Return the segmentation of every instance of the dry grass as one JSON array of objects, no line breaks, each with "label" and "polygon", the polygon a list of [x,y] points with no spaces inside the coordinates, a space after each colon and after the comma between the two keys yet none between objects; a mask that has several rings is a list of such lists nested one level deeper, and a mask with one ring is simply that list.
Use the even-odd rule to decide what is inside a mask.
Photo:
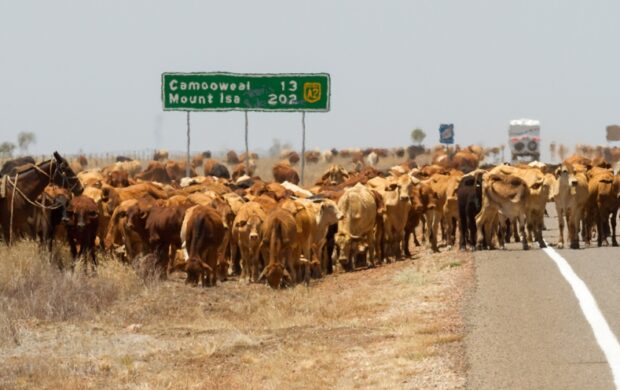
[{"label": "dry grass", "polygon": [[78,265],[75,273],[62,272],[55,261],[51,261],[49,253],[41,252],[37,244],[29,241],[10,249],[4,246],[0,247],[0,345],[8,343],[20,344],[19,322],[31,320],[60,321],[91,318],[117,301],[136,294],[143,288],[144,284],[131,269],[114,261],[106,262],[99,268],[98,277],[87,277]]},{"label": "dry grass", "polygon": [[[0,347],[0,388],[188,388],[394,388],[463,387],[462,341],[463,331],[459,310],[461,292],[471,278],[471,261],[468,254],[447,253],[432,255],[422,251],[418,259],[384,266],[375,269],[331,276],[306,286],[276,292],[265,286],[231,281],[210,289],[194,288],[185,285],[181,274],[164,283],[145,284],[131,268],[104,260],[97,277],[86,277],[80,272],[62,273],[42,258],[34,244],[24,244],[10,250],[0,249],[0,335],[3,343]],[[458,260],[460,267],[449,267]]]}]

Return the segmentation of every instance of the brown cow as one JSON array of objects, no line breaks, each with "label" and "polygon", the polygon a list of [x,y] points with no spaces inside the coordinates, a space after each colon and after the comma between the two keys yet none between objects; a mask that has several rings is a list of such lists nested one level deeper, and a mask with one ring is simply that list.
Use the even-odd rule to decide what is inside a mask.
[{"label": "brown cow", "polygon": [[321,155],[320,151],[307,151],[304,153],[305,161],[310,164],[313,163],[318,163],[321,157]]},{"label": "brown cow", "polygon": [[281,162],[274,165],[272,169],[272,173],[275,181],[279,183],[286,181],[290,182],[297,185],[300,182],[299,175],[296,170],[289,165]]},{"label": "brown cow", "polygon": [[[187,177],[186,173],[188,165],[186,161],[174,161],[170,160],[166,162],[165,167],[166,172],[171,181],[178,184],[182,178]],[[190,164],[189,169],[189,177],[193,177],[197,176],[196,172],[193,167],[192,168]]]},{"label": "brown cow", "polygon": [[331,274],[333,271],[333,265],[330,257],[327,256],[327,252],[325,246],[327,242],[327,236],[329,227],[336,224],[343,218],[343,214],[339,210],[337,205],[333,200],[320,198],[299,200],[311,213],[316,222],[312,236],[312,261],[316,261],[320,262],[321,268],[323,274]]},{"label": "brown cow", "polygon": [[404,229],[404,253],[407,257],[411,256],[408,246],[410,240],[410,236],[413,235],[414,244],[417,246],[421,245],[417,238],[415,229],[422,223],[422,239],[425,240],[425,217],[427,210],[435,208],[437,200],[436,195],[433,191],[428,183],[419,181],[414,181],[414,185],[411,194],[411,207],[407,218],[407,222]]},{"label": "brown cow", "polygon": [[[598,246],[608,245],[607,238],[611,235],[613,246],[618,246],[616,238],[616,219],[618,207],[618,195],[619,189],[615,180],[612,170],[598,167],[594,167],[587,172],[588,179],[589,195],[586,207],[586,222],[585,239],[587,244],[589,244],[592,227],[596,226]],[[610,217],[611,219],[611,233],[609,227]]]},{"label": "brown cow", "polygon": [[[521,176],[522,171],[518,168],[507,166],[499,166],[492,169],[485,179],[483,187],[483,201],[482,208],[476,219],[477,225],[483,228],[483,236],[479,237],[479,244],[486,247],[491,247],[492,232],[496,231],[495,226],[498,226],[500,213],[502,218],[507,220],[511,225],[516,226],[517,221],[522,244],[524,250],[529,249],[525,228],[527,205],[529,198],[529,188],[527,184]],[[500,246],[504,249],[504,233],[497,236],[500,240]],[[503,230],[504,223],[499,224]]]},{"label": "brown cow", "polygon": [[290,150],[286,149],[287,150],[282,150],[279,157],[283,160],[288,160],[288,161],[291,165],[295,165],[296,164],[300,161],[300,157],[298,153],[295,151]]},{"label": "brown cow", "polygon": [[216,177],[230,179],[230,174],[228,168],[224,165],[213,159],[207,159],[204,163],[203,170],[205,176],[212,176]]},{"label": "brown cow", "polygon": [[164,164],[158,161],[152,161],[148,163],[146,170],[136,175],[136,179],[151,181],[167,184],[171,182],[171,179],[166,170]]},{"label": "brown cow", "polygon": [[229,151],[228,151],[226,156],[227,160],[226,160],[229,165],[239,164],[240,160],[236,152],[232,150],[231,150]]},{"label": "brown cow", "polygon": [[185,233],[185,244],[188,255],[185,270],[187,273],[187,278],[186,282],[196,284],[201,278],[203,287],[210,286],[215,286],[217,283],[218,250],[223,239],[225,229],[220,216],[218,212],[211,207],[198,205],[188,209],[184,218],[182,225],[187,229],[182,233]]},{"label": "brown cow", "polygon": [[293,284],[297,279],[296,268],[298,259],[294,259],[294,254],[297,249],[296,224],[294,217],[291,213],[281,208],[276,208],[268,215],[263,227],[263,237],[262,246],[266,249],[268,257],[268,262],[258,279],[261,280],[264,276],[272,288],[276,289],[281,287],[283,281]]},{"label": "brown cow", "polygon": [[579,172],[574,165],[564,162],[556,173],[557,181],[555,187],[552,193],[555,203],[559,226],[559,235],[558,248],[564,248],[564,227],[566,222],[568,229],[568,233],[571,249],[579,249],[579,237],[578,235],[583,214],[588,198],[588,181],[584,172]]},{"label": "brown cow", "polygon": [[[83,195],[79,195],[71,199],[67,208],[66,217],[64,220],[67,231],[67,236],[73,261],[71,267],[72,271],[78,257],[90,255],[92,262],[93,272],[96,272],[97,261],[95,251],[95,241],[97,234],[99,218],[99,212],[97,206],[93,200]],[[86,272],[88,267],[85,263],[84,271]],[[79,253],[76,247],[79,245]]]},{"label": "brown cow", "polygon": [[122,169],[112,171],[108,172],[105,179],[105,184],[110,186],[119,188],[122,187],[127,187],[130,185],[128,173]]},{"label": "brown cow", "polygon": [[157,258],[157,265],[162,279],[166,279],[170,263],[170,253],[174,254],[181,246],[180,234],[185,212],[188,207],[184,205],[168,207],[156,205],[145,211],[137,205],[129,208],[127,212],[127,217],[128,221],[127,226],[146,233],[143,237],[148,244],[151,252],[156,254]]},{"label": "brown cow", "polygon": [[118,207],[116,207],[110,217],[109,223],[105,234],[104,245],[107,250],[117,250],[123,259],[130,261],[140,254],[147,255],[147,243],[143,241],[140,235],[132,229],[127,227],[127,211],[139,201],[135,199],[131,199],[122,202]]},{"label": "brown cow", "polygon": [[240,251],[241,263],[241,280],[245,279],[257,283],[261,266],[259,257],[262,238],[262,225],[267,217],[265,212],[259,203],[253,202],[248,202],[241,206],[234,220],[232,227],[232,249],[233,253],[232,258],[236,259],[237,247]]},{"label": "brown cow", "polygon": [[249,170],[248,167],[245,163],[241,163],[234,166],[232,176],[232,180],[235,181],[241,177],[244,176],[253,176],[256,168],[256,167],[255,163],[254,165],[250,164]]}]

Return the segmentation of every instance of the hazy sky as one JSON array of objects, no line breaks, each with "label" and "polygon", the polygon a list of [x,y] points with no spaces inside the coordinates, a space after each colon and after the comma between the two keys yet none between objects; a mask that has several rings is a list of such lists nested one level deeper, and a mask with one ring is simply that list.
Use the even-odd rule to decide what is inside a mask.
[{"label": "hazy sky", "polygon": [[[54,148],[67,153],[134,150],[157,147],[185,150],[185,113],[162,111],[160,97],[162,71],[299,72],[330,72],[332,83],[331,112],[307,114],[307,147],[392,146],[409,144],[409,131],[418,125],[428,132],[427,143],[436,143],[439,123],[454,122],[457,143],[495,145],[506,142],[508,120],[524,117],[540,119],[543,142],[604,144],[605,125],[620,122],[620,1],[550,1],[546,0],[488,1],[263,1],[0,1],[0,141],[15,141],[18,131],[34,131],[39,141],[30,151],[49,154]],[[192,150],[243,149],[243,112],[192,113]],[[250,113],[250,147],[267,148],[275,137],[300,146],[301,113]]]}]

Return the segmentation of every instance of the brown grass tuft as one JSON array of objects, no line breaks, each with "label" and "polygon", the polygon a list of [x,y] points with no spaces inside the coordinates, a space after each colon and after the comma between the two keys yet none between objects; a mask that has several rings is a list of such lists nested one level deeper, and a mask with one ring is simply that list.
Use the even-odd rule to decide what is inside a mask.
[{"label": "brown grass tuft", "polygon": [[74,273],[60,270],[57,265],[51,262],[49,253],[43,252],[35,242],[22,242],[11,248],[4,247],[0,248],[0,345],[8,342],[19,343],[19,322],[25,320],[62,321],[70,319],[86,319],[91,318],[117,301],[137,293],[145,286],[132,269],[115,261],[108,261],[100,256],[100,265],[97,276],[87,276],[78,265]]}]

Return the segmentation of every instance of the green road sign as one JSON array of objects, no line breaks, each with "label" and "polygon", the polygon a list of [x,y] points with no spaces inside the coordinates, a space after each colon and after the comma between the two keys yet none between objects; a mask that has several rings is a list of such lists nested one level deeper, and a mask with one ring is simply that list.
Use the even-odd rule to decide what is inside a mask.
[{"label": "green road sign", "polygon": [[241,74],[214,72],[212,73],[162,73],[162,97],[163,109],[169,111],[310,111],[325,112],[330,110],[330,75],[325,73],[309,74]]}]

